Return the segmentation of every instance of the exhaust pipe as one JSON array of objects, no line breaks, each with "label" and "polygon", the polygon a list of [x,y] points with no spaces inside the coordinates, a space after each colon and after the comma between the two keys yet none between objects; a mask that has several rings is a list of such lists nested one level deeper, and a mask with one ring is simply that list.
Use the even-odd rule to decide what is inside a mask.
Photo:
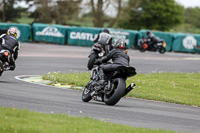
[{"label": "exhaust pipe", "polygon": [[128,94],[131,90],[135,88],[136,85],[133,83],[131,83],[125,90],[123,97]]}]

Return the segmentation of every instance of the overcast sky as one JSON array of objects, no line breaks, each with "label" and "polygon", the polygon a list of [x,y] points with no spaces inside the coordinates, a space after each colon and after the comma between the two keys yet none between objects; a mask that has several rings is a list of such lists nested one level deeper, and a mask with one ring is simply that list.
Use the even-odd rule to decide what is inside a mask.
[{"label": "overcast sky", "polygon": [[[174,0],[177,2],[182,5],[186,8],[191,7],[200,7],[200,0]],[[17,5],[14,6],[19,6],[26,7],[29,5],[26,5],[24,1],[20,2],[19,1]],[[108,14],[113,14],[111,15],[115,14],[115,11],[111,10],[112,11],[108,11]],[[29,10],[31,11],[35,10],[35,7],[31,7],[33,8]]]},{"label": "overcast sky", "polygon": [[177,2],[187,8],[188,7],[198,7],[196,6],[200,7],[200,0],[174,0]]}]

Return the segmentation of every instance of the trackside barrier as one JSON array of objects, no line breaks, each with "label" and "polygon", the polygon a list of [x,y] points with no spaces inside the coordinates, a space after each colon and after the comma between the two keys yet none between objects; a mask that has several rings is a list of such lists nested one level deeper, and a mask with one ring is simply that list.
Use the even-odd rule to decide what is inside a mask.
[{"label": "trackside barrier", "polygon": [[95,43],[93,42],[94,40],[101,31],[101,29],[99,28],[95,28],[79,27],[69,27],[68,30],[67,44],[69,45],[82,46],[87,46],[89,47],[93,45]]},{"label": "trackside barrier", "polygon": [[12,27],[17,29],[18,34],[17,37],[19,41],[24,42],[30,42],[31,32],[31,26],[27,24],[23,24],[11,23],[0,23],[0,30],[1,28],[3,32],[4,29],[4,33],[6,29],[7,30]]},{"label": "trackside barrier", "polygon": [[[151,31],[154,35],[155,33],[155,36],[159,37],[159,38],[164,40],[166,42],[167,46],[166,47],[166,51],[171,51],[172,49],[173,38],[173,34],[171,33],[163,32]],[[146,34],[146,30],[140,30],[138,36],[137,41],[138,39],[137,43],[139,43],[139,39],[143,38],[142,37],[142,36],[147,37]]]},{"label": "trackside barrier", "polygon": [[174,39],[173,43],[172,50],[176,52],[185,52],[200,53],[200,35],[190,34],[184,34],[180,33],[178,34],[174,34]]},{"label": "trackside barrier", "polygon": [[110,32],[113,38],[113,44],[116,40],[120,39],[124,39],[125,40],[127,44],[127,48],[137,47],[135,46],[137,46],[137,42],[136,38],[137,38],[138,31],[132,30],[122,30],[114,29],[110,29]]},{"label": "trackside barrier", "polygon": [[[68,27],[60,25],[53,25],[38,23],[34,23],[31,29],[31,25],[26,24],[8,23],[0,23],[0,34],[6,33],[9,28],[13,27],[17,29],[18,30],[18,34],[17,38],[22,42],[30,42],[31,37],[31,33],[32,33],[33,41],[40,41],[52,43],[65,44],[79,46],[86,46],[91,47],[94,43],[93,41],[102,30],[104,28],[99,28],[77,27]],[[167,45],[166,50],[169,51],[181,52],[200,53],[200,35],[194,34],[171,33],[163,32],[152,31],[155,35],[161,39],[165,40],[165,41]],[[128,45],[127,48],[137,48],[139,42],[138,41],[142,36],[146,37],[146,30],[134,31],[136,30],[123,30],[109,28],[111,34],[113,38],[113,42],[112,43],[114,44],[116,40],[121,39],[127,40],[126,41]]]},{"label": "trackside barrier", "polygon": [[[82,46],[87,46],[91,47],[94,43],[94,40],[97,36],[103,29],[101,28],[97,28],[79,27],[71,27],[69,28],[68,29],[68,37],[67,44],[71,45]],[[131,48],[133,44],[134,46],[136,43],[137,31],[125,30],[109,29],[111,34],[113,38],[113,43],[118,39],[122,39],[126,40],[127,44],[128,44],[128,48]]]},{"label": "trackside barrier", "polygon": [[33,29],[33,40],[36,41],[40,41],[38,42],[42,41],[52,43],[65,44],[67,35],[67,28],[66,26],[56,25],[52,25],[39,23],[35,23],[32,25]]}]

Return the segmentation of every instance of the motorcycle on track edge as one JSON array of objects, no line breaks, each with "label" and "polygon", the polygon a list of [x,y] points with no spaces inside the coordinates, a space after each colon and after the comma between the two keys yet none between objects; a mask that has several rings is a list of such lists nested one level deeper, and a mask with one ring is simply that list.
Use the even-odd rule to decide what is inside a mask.
[{"label": "motorcycle on track edge", "polygon": [[93,99],[93,100],[103,102],[107,105],[111,105],[112,106],[118,103],[120,99],[129,93],[136,85],[133,83],[131,83],[126,89],[126,79],[129,77],[131,77],[137,74],[134,67],[128,66],[129,67],[123,66],[119,66],[114,70],[111,72],[105,73],[105,82],[103,85],[99,83],[98,84],[99,76],[99,66],[96,67],[91,70],[91,77],[89,82],[85,87],[82,93],[82,101],[84,102],[88,102]]}]

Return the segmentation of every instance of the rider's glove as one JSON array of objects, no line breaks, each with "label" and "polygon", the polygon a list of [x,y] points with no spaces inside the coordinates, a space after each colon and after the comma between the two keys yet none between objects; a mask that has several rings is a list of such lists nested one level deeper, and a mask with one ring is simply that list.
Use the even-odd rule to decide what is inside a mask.
[{"label": "rider's glove", "polygon": [[102,64],[102,60],[100,59],[96,59],[94,63],[94,64],[98,65]]}]

